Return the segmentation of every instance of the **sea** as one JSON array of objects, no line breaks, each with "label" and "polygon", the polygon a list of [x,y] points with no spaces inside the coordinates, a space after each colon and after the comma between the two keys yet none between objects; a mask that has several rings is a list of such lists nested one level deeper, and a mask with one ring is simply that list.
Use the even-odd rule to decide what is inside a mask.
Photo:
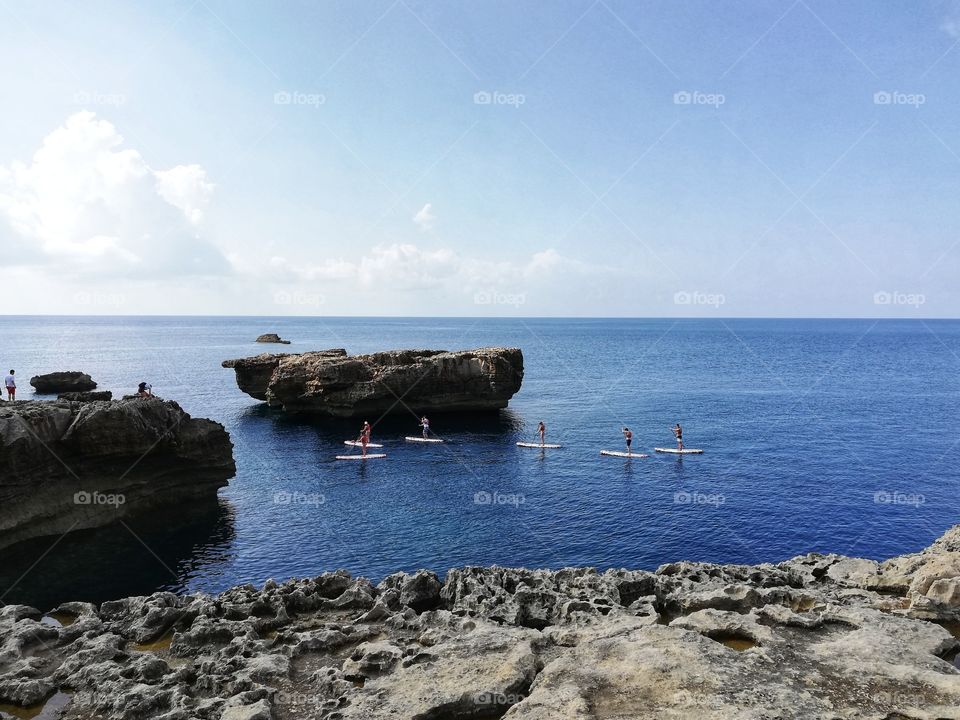
[{"label": "sea", "polygon": [[[960,321],[927,320],[166,317],[7,317],[0,318],[0,369],[16,368],[23,400],[32,397],[27,381],[33,374],[82,369],[119,398],[143,381],[193,415],[222,422],[233,440],[237,471],[212,510],[183,507],[99,529],[31,541],[0,551],[0,601],[49,609],[66,600],[100,601],[161,590],[215,593],[239,584],[306,577],[341,568],[376,581],[393,572],[478,565],[652,569],[669,562],[774,563],[812,551],[878,559],[921,550],[960,519]],[[363,462],[336,461],[362,421],[290,418],[241,392],[222,360],[258,354],[342,348],[353,354],[400,348],[467,349],[485,346],[520,347],[526,364],[523,386],[507,408],[497,413],[432,416],[431,429],[445,443],[426,446],[403,441],[419,431],[415,408],[371,421],[388,458]],[[654,447],[674,447],[673,424],[680,422],[686,446],[704,453],[684,456],[654,453]],[[600,450],[623,450],[623,427],[634,431],[634,450],[650,457],[601,457]],[[533,441],[541,419],[556,450],[518,448],[517,441]],[[258,345],[253,339],[270,331],[292,340],[289,346]]]}]

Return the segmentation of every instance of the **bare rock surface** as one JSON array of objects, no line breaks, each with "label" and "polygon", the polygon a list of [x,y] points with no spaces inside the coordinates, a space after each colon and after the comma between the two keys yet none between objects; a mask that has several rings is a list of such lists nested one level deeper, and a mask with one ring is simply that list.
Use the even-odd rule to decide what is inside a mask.
[{"label": "bare rock surface", "polygon": [[224,361],[222,366],[234,369],[239,389],[254,397],[292,414],[311,414],[344,417],[408,412],[408,407],[420,412],[471,411],[493,410],[506,407],[510,399],[520,388],[523,376],[523,353],[517,348],[483,348],[469,351],[405,350],[350,356],[342,349],[292,354],[263,354],[254,357]]},{"label": "bare rock surface", "polygon": [[53,394],[65,392],[84,392],[96,389],[97,384],[88,374],[78,371],[68,371],[64,372],[56,372],[32,377],[29,382],[39,394]]},{"label": "bare rock surface", "polygon": [[0,548],[25,539],[109,524],[131,514],[179,507],[180,503],[215,499],[218,491],[236,472],[229,435],[220,423],[192,417],[172,401],[136,398],[117,401],[22,401],[0,405]]},{"label": "bare rock surface", "polygon": [[268,334],[263,334],[257,337],[256,342],[261,343],[288,344],[291,342],[288,340],[281,339],[279,335],[275,333],[266,333]]},{"label": "bare rock surface", "polygon": [[680,562],[664,565],[655,572],[572,568],[557,571],[469,567],[449,571],[445,583],[428,571],[392,574],[377,585],[340,571],[311,578],[236,587],[217,596],[162,593],[93,605],[67,602],[54,613],[62,625],[25,606],[0,607],[0,703],[66,703],[65,719],[321,720],[505,718],[511,720],[753,719],[960,718],[960,671],[955,664],[960,607],[951,591],[960,525],[922,552],[881,562],[812,553],[775,565],[746,566]]}]

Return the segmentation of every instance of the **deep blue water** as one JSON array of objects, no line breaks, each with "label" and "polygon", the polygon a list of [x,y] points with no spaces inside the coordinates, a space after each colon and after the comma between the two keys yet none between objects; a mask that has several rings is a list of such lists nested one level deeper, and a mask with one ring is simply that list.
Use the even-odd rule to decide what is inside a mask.
[{"label": "deep blue water", "polygon": [[[81,368],[119,396],[143,380],[194,415],[222,421],[232,436],[239,473],[221,493],[220,507],[178,528],[167,517],[130,521],[131,525],[27,544],[4,554],[0,567],[0,600],[48,606],[63,599],[102,599],[158,589],[219,591],[233,584],[311,575],[340,567],[376,580],[391,572],[425,567],[440,571],[466,564],[651,568],[668,561],[774,562],[813,550],[880,558],[920,549],[960,519],[960,321],[203,318],[0,318],[0,366],[17,368],[24,399],[31,374]],[[335,463],[343,439],[356,435],[357,422],[291,420],[241,393],[220,361],[273,349],[251,342],[262,331],[293,339],[289,352],[344,346],[352,354],[392,348],[470,348],[491,345],[523,348],[527,372],[521,391],[499,416],[433,417],[433,429],[447,444],[433,447],[405,445],[401,438],[418,430],[413,415],[379,422],[374,439],[387,443],[387,460],[365,463]],[[635,449],[673,444],[670,426],[682,422],[687,446],[704,448],[704,455],[624,460],[599,456],[599,449],[622,449],[621,425],[635,430]],[[545,452],[515,448],[516,440],[531,439],[540,418],[548,424],[548,440],[563,443],[565,449]],[[477,493],[499,493],[503,503],[477,503]],[[899,504],[881,493],[902,493]]]}]

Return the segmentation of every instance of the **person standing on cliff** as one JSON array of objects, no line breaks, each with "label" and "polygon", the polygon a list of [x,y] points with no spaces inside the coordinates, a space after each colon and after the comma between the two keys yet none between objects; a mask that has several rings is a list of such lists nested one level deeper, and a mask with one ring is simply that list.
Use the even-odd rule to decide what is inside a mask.
[{"label": "person standing on cliff", "polygon": [[545,444],[545,436],[546,428],[544,422],[540,420],[537,431],[540,440],[540,444],[543,445]]},{"label": "person standing on cliff", "polygon": [[625,438],[627,454],[631,454],[631,449],[633,434],[631,430],[627,427],[622,428],[622,432]]},{"label": "person standing on cliff", "polygon": [[421,419],[420,424],[422,428],[422,435],[424,439],[428,439],[430,426],[428,418],[424,415]]},{"label": "person standing on cliff", "polygon": [[15,369],[10,369],[8,374],[5,378],[5,386],[8,396],[8,401],[15,401],[16,390],[15,373]]},{"label": "person standing on cliff", "polygon": [[682,434],[682,428],[679,421],[673,429],[672,429],[677,441],[678,449],[680,452],[684,449],[683,445]]}]

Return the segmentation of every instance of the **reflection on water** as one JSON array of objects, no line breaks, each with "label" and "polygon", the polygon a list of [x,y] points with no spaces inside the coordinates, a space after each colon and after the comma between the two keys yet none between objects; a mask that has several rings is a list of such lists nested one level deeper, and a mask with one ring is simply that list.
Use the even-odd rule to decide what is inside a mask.
[{"label": "reflection on water", "polygon": [[47,700],[36,705],[26,707],[9,704],[0,703],[0,712],[8,714],[19,720],[52,720],[61,716],[61,712],[70,702],[71,697],[68,693],[57,692]]},{"label": "reflection on water", "polygon": [[176,591],[183,590],[191,578],[199,574],[215,572],[230,559],[234,530],[233,509],[221,499],[208,505],[178,508],[172,513],[125,519],[122,523],[96,529],[71,532],[62,537],[51,537],[29,540],[0,550],[0,585],[3,589],[2,602],[14,604],[27,604],[43,609],[51,609],[66,601],[84,601],[96,603],[129,595],[146,595],[161,589]]}]

